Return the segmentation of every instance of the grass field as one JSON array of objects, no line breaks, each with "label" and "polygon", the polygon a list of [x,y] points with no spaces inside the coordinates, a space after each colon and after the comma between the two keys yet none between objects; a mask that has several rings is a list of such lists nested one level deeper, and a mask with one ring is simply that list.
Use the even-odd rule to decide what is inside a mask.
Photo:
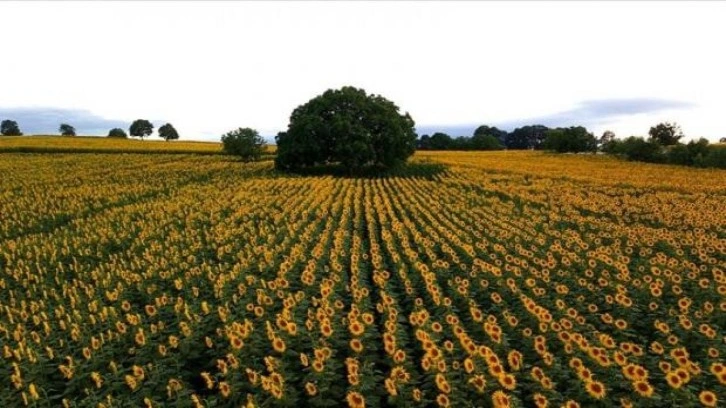
[{"label": "grass field", "polygon": [[[172,154],[0,154],[0,382],[0,401],[7,406],[256,406],[540,406],[625,407],[716,406],[726,400],[726,341],[726,171],[630,163],[593,155],[550,155],[533,152],[458,153],[418,153],[407,167],[383,177],[289,176],[273,171],[271,160],[246,165],[222,155]],[[153,142],[124,142],[149,148]]]}]

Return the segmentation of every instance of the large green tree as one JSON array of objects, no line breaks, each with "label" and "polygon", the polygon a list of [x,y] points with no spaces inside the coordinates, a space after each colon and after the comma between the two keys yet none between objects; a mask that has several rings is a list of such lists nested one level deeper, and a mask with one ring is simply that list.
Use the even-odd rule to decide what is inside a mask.
[{"label": "large green tree", "polygon": [[129,134],[133,137],[139,137],[143,140],[144,136],[149,136],[153,132],[154,126],[150,121],[143,119],[136,119],[131,125],[129,129]]},{"label": "large green tree", "polygon": [[8,120],[3,120],[0,124],[0,134],[7,136],[22,136],[23,134],[20,129],[16,121],[7,119]]},{"label": "large green tree", "polygon": [[340,89],[327,91],[295,109],[292,113],[287,131],[281,133],[276,137],[277,147],[276,168],[283,170],[295,170],[316,165],[337,163],[352,172],[366,167],[390,168],[403,162],[415,152],[416,140],[414,122],[408,113],[404,114],[399,113],[399,108],[392,102],[380,95],[367,94],[365,90],[348,86]]}]

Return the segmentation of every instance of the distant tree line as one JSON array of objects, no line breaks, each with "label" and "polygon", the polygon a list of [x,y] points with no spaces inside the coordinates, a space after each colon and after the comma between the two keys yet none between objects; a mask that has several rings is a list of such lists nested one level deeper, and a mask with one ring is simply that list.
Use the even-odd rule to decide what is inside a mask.
[{"label": "distant tree line", "polygon": [[[442,132],[437,132],[432,135],[423,135],[417,139],[417,149],[422,150],[547,150],[559,153],[571,153],[600,152],[622,156],[628,160],[702,167],[711,167],[726,168],[726,145],[709,144],[708,140],[702,138],[685,144],[679,142],[684,136],[678,124],[665,122],[657,124],[650,129],[648,139],[633,136],[622,140],[616,139],[614,132],[606,131],[599,139],[582,126],[550,128],[543,125],[530,125],[517,128],[510,132],[485,125],[479,126],[471,136],[452,137]],[[726,138],[722,138],[719,143],[726,143]]]},{"label": "distant tree line", "polygon": [[[665,122],[650,128],[648,138],[633,136],[620,140],[613,138],[603,143],[601,147],[602,152],[621,156],[629,160],[656,163],[660,163],[700,167],[707,167],[726,168],[726,146],[722,144],[710,144],[708,140],[704,138],[693,140],[685,144],[680,142],[684,135],[678,124]],[[726,142],[726,138],[721,138],[721,143]]]},{"label": "distant tree line", "polygon": [[[143,141],[143,138],[153,133],[154,125],[149,121],[145,119],[138,119],[133,122],[129,128],[129,134],[133,137],[140,137]],[[7,119],[0,122],[0,133],[4,136],[21,136],[23,135],[17,122],[13,120]],[[179,139],[179,134],[171,123],[167,123],[158,129],[158,135],[166,141]],[[61,123],[57,131],[63,136],[76,136],[76,131],[75,127],[67,123]],[[109,131],[107,137],[120,138],[128,138],[127,132],[120,128],[114,128]]]}]

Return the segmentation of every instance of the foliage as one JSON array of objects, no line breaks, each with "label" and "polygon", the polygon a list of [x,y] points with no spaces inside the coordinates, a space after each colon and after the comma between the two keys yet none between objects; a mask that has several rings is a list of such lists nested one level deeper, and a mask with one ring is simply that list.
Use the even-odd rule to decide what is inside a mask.
[{"label": "foliage", "polygon": [[[270,161],[241,166],[221,156],[77,155],[3,155],[0,166],[7,194],[0,195],[0,381],[0,399],[8,406],[124,406],[219,407],[398,406],[534,406],[539,401],[558,407],[571,400],[582,406],[696,407],[700,400],[724,400],[724,297],[725,171],[632,163],[595,155],[546,155],[539,152],[420,152],[411,161],[418,165],[387,177],[298,177],[273,172]],[[105,142],[168,147],[168,143],[100,139]],[[421,164],[446,164],[446,170],[432,174]]]},{"label": "foliage", "polygon": [[278,150],[275,167],[282,170],[295,170],[312,166],[336,163],[351,171],[358,171],[365,167],[391,168],[403,163],[414,153],[416,137],[414,129],[414,122],[408,113],[400,114],[399,109],[394,103],[379,95],[368,94],[362,89],[347,86],[337,90],[329,90],[296,108],[291,115],[287,131],[279,134],[276,139]]},{"label": "foliage", "polygon": [[59,126],[59,132],[60,132],[62,136],[76,136],[76,131],[74,127],[68,124],[64,123]]},{"label": "foliage", "polygon": [[133,137],[139,137],[143,140],[144,137],[152,134],[154,128],[153,124],[149,121],[144,119],[136,119],[131,125],[129,129],[129,134]]},{"label": "foliage", "polygon": [[680,126],[675,123],[663,122],[665,123],[660,123],[655,126],[650,128],[649,135],[651,140],[664,146],[676,145],[683,136]]},{"label": "foliage", "polygon": [[476,134],[471,137],[468,144],[471,150],[502,150],[504,147],[499,138],[498,138],[492,134]]},{"label": "foliage", "polygon": [[123,129],[118,128],[114,128],[109,131],[108,136],[108,137],[117,138],[126,138],[128,137],[126,133]]},{"label": "foliage", "polygon": [[448,150],[453,148],[453,138],[447,134],[440,132],[435,132],[431,137],[428,143],[429,149],[434,150]]},{"label": "foliage", "polygon": [[707,139],[702,138],[697,141],[691,141],[687,144],[681,144],[679,143],[671,147],[666,154],[666,161],[672,164],[692,166],[701,166],[705,158],[709,152],[709,143]]},{"label": "foliage", "polygon": [[575,153],[584,152],[592,152],[596,150],[597,146],[597,139],[585,128],[581,126],[576,127],[549,129],[546,133],[546,138],[543,144],[544,149],[553,150],[559,153],[571,152]]},{"label": "foliage", "polygon": [[655,163],[662,163],[665,159],[662,147],[659,143],[639,137],[632,136],[622,140],[612,141],[606,151],[623,156],[629,160],[634,161],[639,161]]},{"label": "foliage", "polygon": [[511,150],[534,149],[541,149],[547,134],[548,127],[541,125],[528,125],[516,129],[507,135],[505,143],[506,147]]},{"label": "foliage", "polygon": [[7,136],[22,136],[23,134],[20,129],[16,121],[11,120],[7,119],[8,120],[3,120],[0,124],[0,134]]},{"label": "foliage", "polygon": [[442,132],[435,132],[432,136],[426,135],[421,136],[417,141],[417,149],[422,150],[500,150],[504,148],[497,138],[490,134],[480,134],[469,137],[461,136],[454,138]]},{"label": "foliage", "polygon": [[597,141],[597,146],[599,150],[604,150],[608,149],[611,144],[616,140],[616,136],[615,133],[609,130],[606,130]]},{"label": "foliage", "polygon": [[170,123],[166,123],[166,124],[159,127],[158,131],[159,137],[163,138],[165,141],[174,140],[179,140],[179,135],[175,128]]},{"label": "foliage", "polygon": [[715,168],[726,169],[726,146],[722,145],[709,145],[708,151],[705,155],[701,163],[701,167],[710,167]]},{"label": "foliage", "polygon": [[227,154],[239,156],[246,162],[259,160],[265,149],[265,141],[256,130],[249,128],[239,128],[229,132],[222,136],[221,140],[223,147],[223,151]]},{"label": "foliage", "polygon": [[708,140],[703,138],[691,141],[686,144],[677,143],[671,146],[664,147],[653,139],[648,140],[638,137],[631,137],[624,140],[614,140],[604,145],[602,150],[606,153],[620,155],[630,160],[654,163],[663,163],[699,167],[726,168],[726,147],[714,144],[709,144]]},{"label": "foliage", "polygon": [[[501,130],[496,127],[491,127],[487,125],[481,125],[474,131],[472,139],[482,136],[492,136],[498,140],[500,145],[504,145],[508,136],[508,132]],[[495,150],[493,149],[479,149],[482,150]]]}]

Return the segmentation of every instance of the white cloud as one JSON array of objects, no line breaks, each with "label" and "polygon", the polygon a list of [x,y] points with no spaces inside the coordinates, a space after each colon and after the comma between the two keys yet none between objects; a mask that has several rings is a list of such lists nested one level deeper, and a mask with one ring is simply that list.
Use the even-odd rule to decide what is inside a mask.
[{"label": "white cloud", "polygon": [[388,97],[410,113],[418,123],[444,125],[504,122],[568,111],[588,100],[649,98],[689,102],[698,108],[614,119],[594,129],[597,133],[611,126],[620,135],[643,134],[661,115],[682,124],[684,130],[717,139],[726,134],[723,120],[726,64],[720,52],[726,33],[724,3],[626,2],[501,3],[497,2],[120,2],[35,2],[27,3],[0,3],[0,13],[3,17],[3,61],[0,65],[0,107],[48,106],[88,110],[103,117],[130,121],[140,116],[171,121],[186,138],[214,137],[234,127],[251,126],[271,135],[286,126],[291,109],[328,88],[351,84]]}]

